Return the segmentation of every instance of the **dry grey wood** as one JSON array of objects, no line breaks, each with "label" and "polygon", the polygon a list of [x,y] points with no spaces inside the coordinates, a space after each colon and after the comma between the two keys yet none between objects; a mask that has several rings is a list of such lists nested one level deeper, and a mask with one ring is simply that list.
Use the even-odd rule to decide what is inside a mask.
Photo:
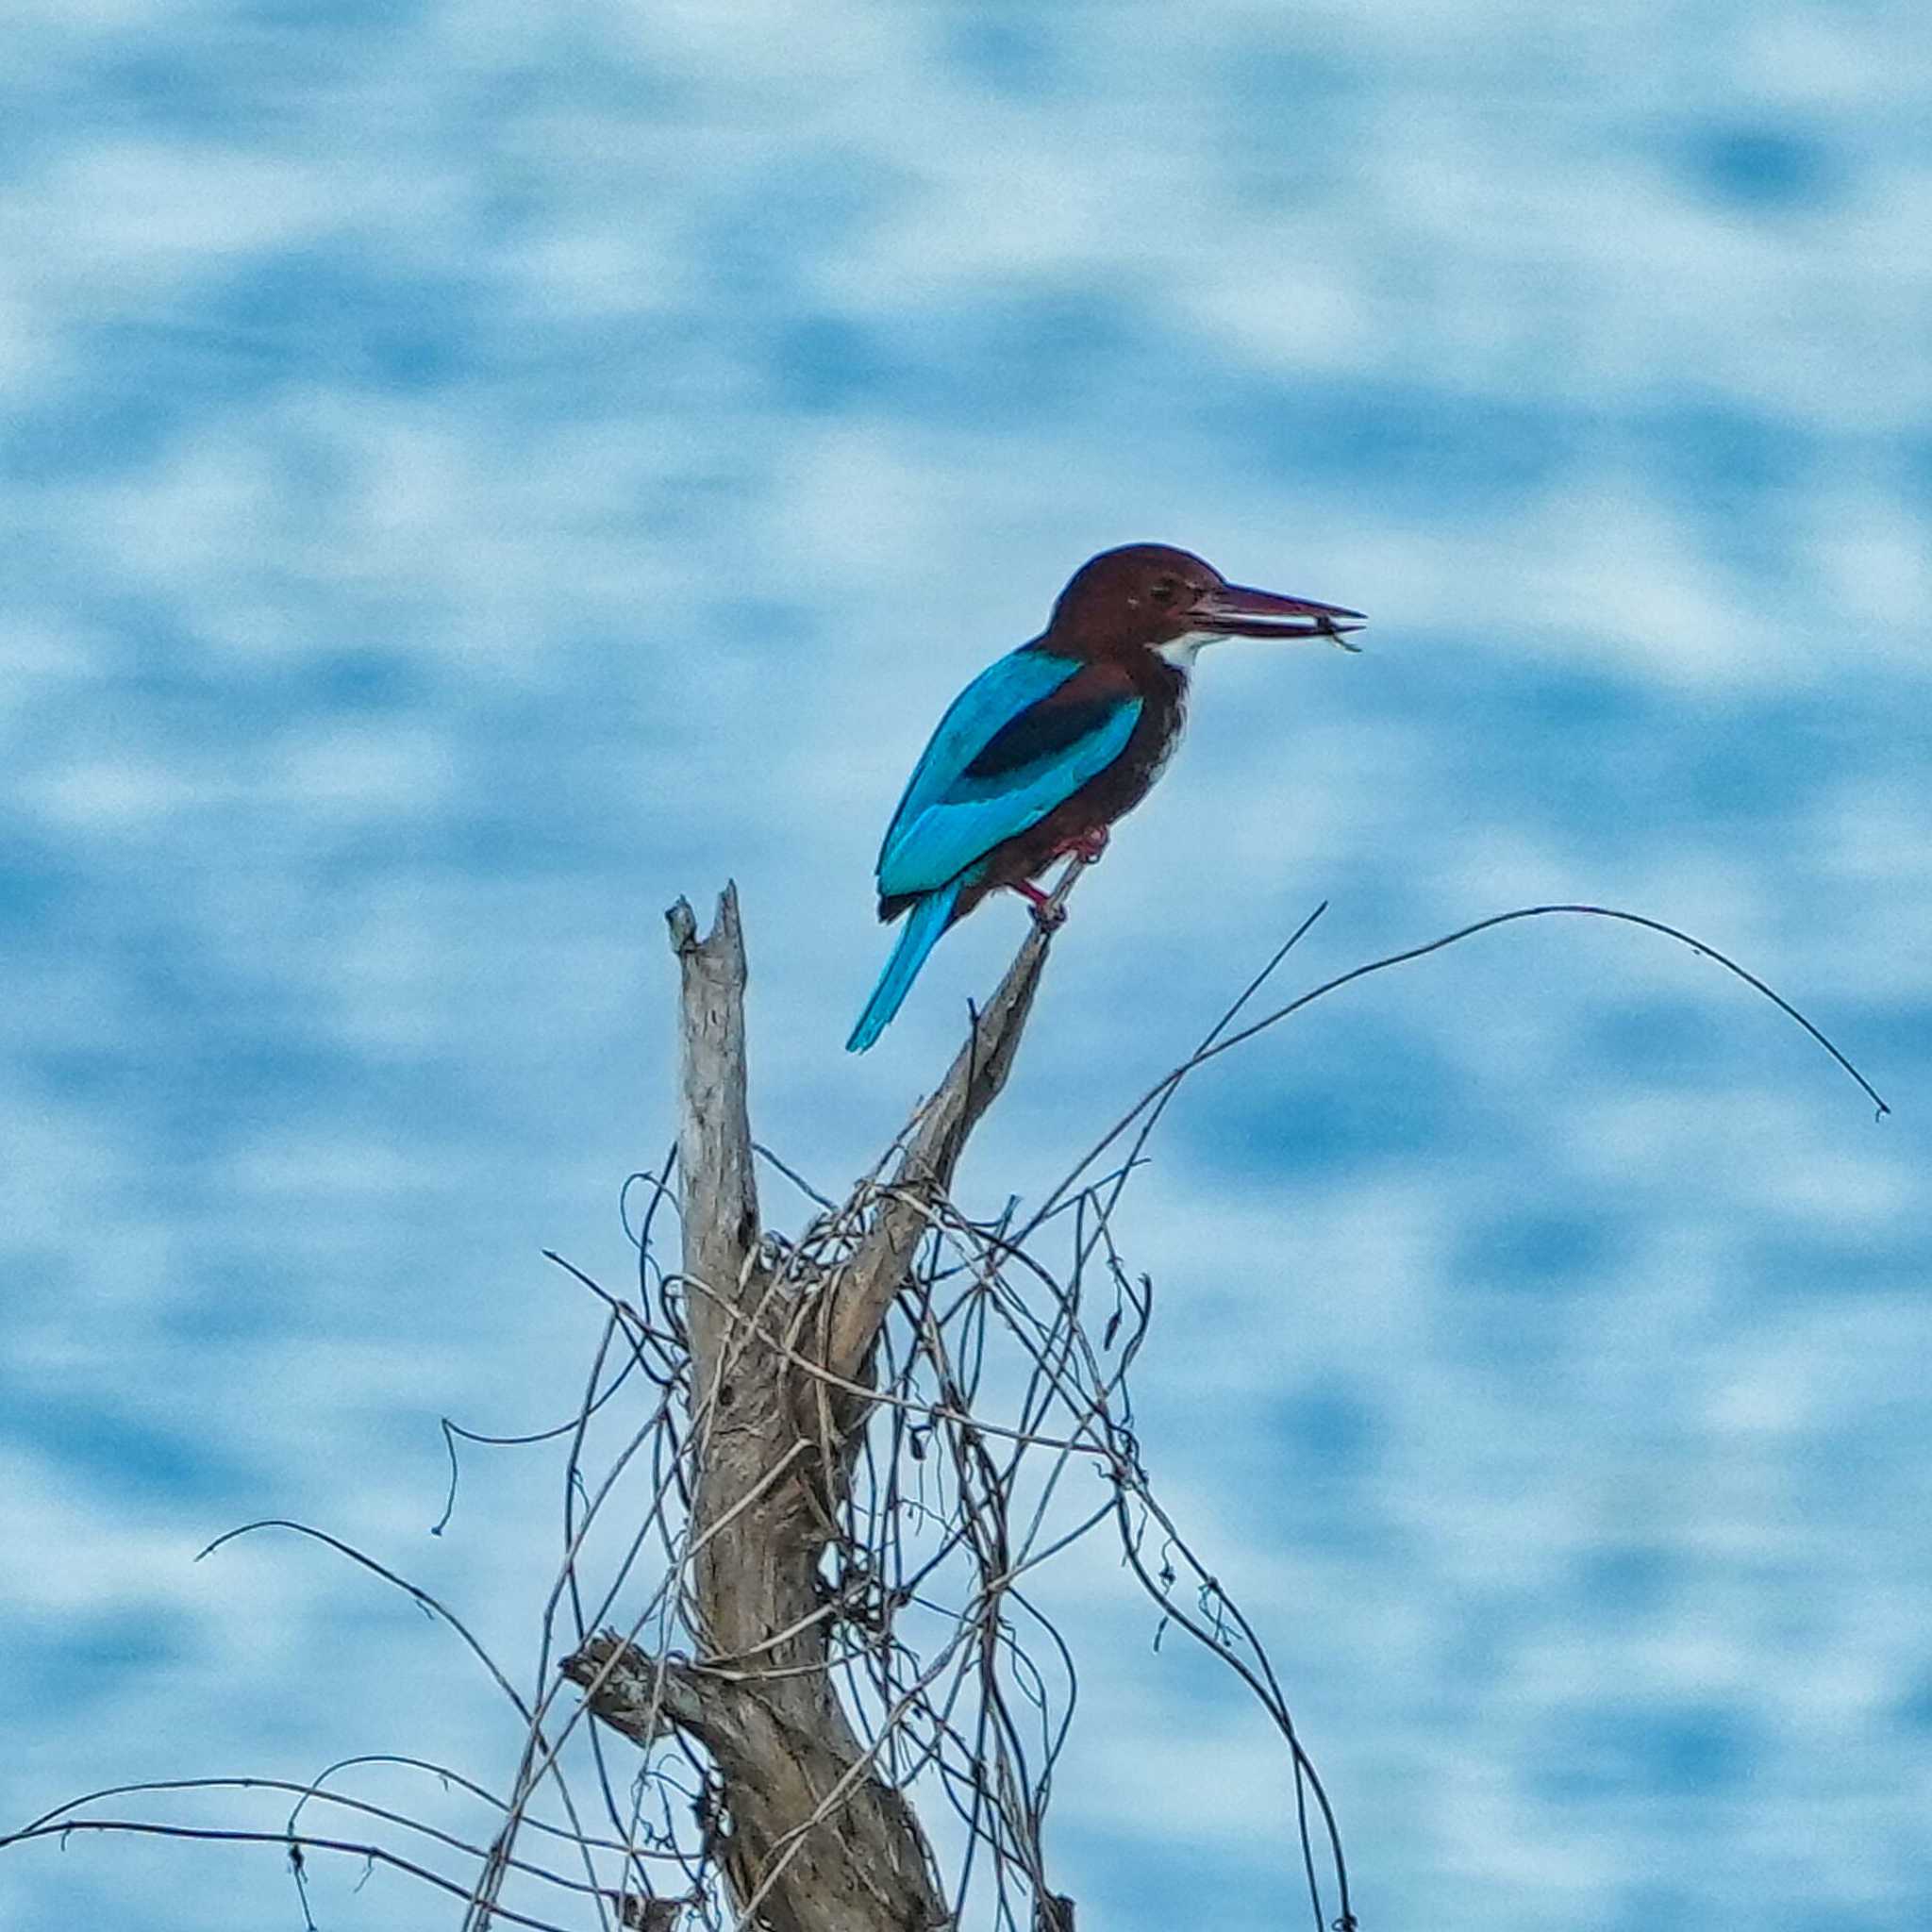
[{"label": "dry grey wood", "polygon": [[[680,969],[679,1194],[695,1470],[687,1619],[700,1644],[696,1659],[654,1657],[613,1633],[591,1639],[563,1666],[601,1720],[646,1746],[671,1724],[705,1747],[723,1780],[723,1868],[741,1917],[772,1932],[923,1932],[950,1924],[924,1833],[900,1792],[877,1776],[834,1690],[820,1569],[867,1405],[849,1395],[838,1405],[833,1434],[818,1390],[790,1352],[813,1348],[820,1366],[853,1382],[866,1378],[874,1340],[918,1247],[926,1208],[943,1193],[972,1130],[1005,1083],[1043,966],[1051,926],[1038,924],[939,1089],[907,1124],[890,1185],[862,1184],[855,1199],[872,1218],[853,1262],[825,1283],[775,1282],[763,1262],[749,1118],[743,1004],[746,964],[736,891],[727,886],[708,936],[682,899],[666,915]],[[1052,900],[1057,916],[1079,868],[1070,866]]]},{"label": "dry grey wood", "polygon": [[746,967],[735,885],[726,884],[710,935],[700,940],[691,908],[681,897],[666,914],[681,976],[679,1158],[684,1274],[709,1291],[687,1296],[694,1358],[703,1365],[720,1360],[731,1306],[743,1295],[741,1278],[760,1234],[749,1123],[743,1005]]},{"label": "dry grey wood", "polygon": [[719,1766],[731,1835],[724,1866],[741,1911],[763,1890],[758,1918],[777,1932],[910,1932],[945,1923],[925,1844],[900,1796],[866,1774],[852,1780],[848,1799],[808,1828],[825,1797],[845,1780],[863,1754],[832,1686],[816,1576],[825,1521],[796,1454],[802,1431],[784,1360],[755,1321],[765,1300],[747,1100],[743,1004],[746,966],[735,889],[726,887],[711,933],[699,941],[691,908],[680,900],[669,919],[681,967],[680,1187],[694,1420],[703,1419],[691,1525],[696,1548],[691,1613],[707,1661],[740,1664],[738,1681],[680,1674],[699,1707],[687,1724]]},{"label": "dry grey wood", "polygon": [[[939,1090],[908,1125],[891,1186],[862,1189],[872,1225],[853,1263],[830,1283],[775,1282],[763,1261],[749,1119],[743,1005],[746,964],[736,891],[727,886],[708,936],[682,899],[666,915],[680,968],[679,1197],[695,1468],[687,1619],[699,1642],[697,1659],[653,1657],[613,1633],[591,1640],[563,1667],[587,1691],[592,1714],[646,1746],[669,1724],[703,1745],[724,1786],[720,1857],[740,1916],[773,1932],[923,1932],[950,1924],[926,1840],[902,1794],[877,1775],[834,1690],[819,1567],[849,1474],[849,1446],[863,1419],[864,1401],[843,1400],[831,1435],[824,1404],[790,1351],[811,1347],[833,1374],[858,1378],[919,1242],[925,1205],[943,1192],[972,1129],[1005,1082],[1043,964],[1049,931],[1036,927]],[[1072,885],[1071,869],[1055,896],[1056,911]]]}]

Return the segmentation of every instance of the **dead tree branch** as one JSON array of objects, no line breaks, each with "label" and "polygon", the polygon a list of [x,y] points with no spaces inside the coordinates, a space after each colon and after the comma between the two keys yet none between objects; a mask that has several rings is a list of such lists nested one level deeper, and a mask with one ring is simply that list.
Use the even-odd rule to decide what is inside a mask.
[{"label": "dead tree branch", "polygon": [[[708,935],[682,901],[669,915],[681,982],[678,1138],[660,1173],[640,1174],[637,1284],[622,1296],[560,1262],[600,1309],[600,1331],[575,1415],[549,1426],[487,1435],[449,1425],[454,1506],[458,1444],[559,1448],[562,1556],[541,1609],[533,1685],[521,1687],[440,1601],[341,1540],[293,1524],[408,1593],[463,1640],[523,1734],[521,1757],[507,1795],[443,1775],[445,1822],[359,1805],[357,1811],[454,1868],[433,1881],[466,1900],[468,1932],[504,1924],[597,1932],[1073,1932],[1074,1907],[1049,1877],[1045,1823],[1076,1694],[1074,1655],[1033,1593],[1042,1567],[1092,1535],[1119,1534],[1124,1563],[1159,1608],[1246,1682],[1287,1743],[1303,1864],[1317,1923],[1354,1924],[1334,1822],[1257,1637],[1154,1498],[1139,1458],[1125,1376],[1152,1319],[1153,1284],[1130,1274],[1112,1242],[1113,1178],[1065,1197],[1040,1241],[963,1213],[949,1192],[962,1151],[1012,1068],[1052,935],[1035,928],[940,1086],[841,1204],[833,1202],[753,1142],[747,1096],[744,947],[735,895],[727,891]],[[282,1843],[307,1917],[312,1851],[353,1855],[349,1840],[305,1833],[303,1810],[335,1801],[332,1766],[280,1824],[249,1840]],[[811,1217],[794,1239],[761,1228],[756,1159],[800,1191]],[[85,1817],[103,1792],[36,1824],[25,1837],[116,1824]],[[943,1878],[911,1798],[931,1828],[945,1827]],[[658,1221],[680,1215],[675,1266]],[[430,1868],[399,1850],[384,1862],[411,1875]],[[496,1815],[485,1845],[473,1822],[479,1803]]]},{"label": "dead tree branch", "polygon": [[945,1196],[969,1136],[1006,1083],[1036,993],[1057,918],[1082,869],[1076,860],[1067,870],[984,1013],[979,1014],[940,1089],[915,1115],[903,1138],[903,1151],[891,1184],[884,1191],[870,1236],[839,1284],[824,1364],[836,1374],[859,1375],[888,1307],[898,1292],[913,1252],[926,1229],[929,1208]]},{"label": "dead tree branch", "polygon": [[[821,1562],[850,1498],[854,1455],[870,1404],[863,1392],[878,1334],[975,1124],[1004,1086],[1050,945],[1051,922],[1038,924],[938,1090],[908,1122],[890,1180],[861,1182],[842,1218],[864,1232],[835,1268],[788,1267],[760,1238],[749,1120],[743,1006],[746,962],[735,890],[727,888],[708,936],[682,899],[667,914],[681,977],[679,1180],[693,1475],[686,1625],[701,1647],[695,1662],[653,1656],[609,1632],[585,1642],[564,1666],[600,1721],[648,1745],[672,1725],[704,1747],[722,1778],[725,1871],[740,1913],[779,1932],[911,1932],[952,1924],[924,1836],[895,1786],[880,1776],[838,1695]],[[1058,911],[1078,873],[1064,874],[1052,902]]]},{"label": "dead tree branch", "polygon": [[[679,900],[668,916],[681,974],[679,1184],[696,1471],[688,1622],[704,1653],[698,1665],[648,1658],[614,1636],[591,1641],[565,1666],[602,1720],[648,1743],[667,1719],[705,1747],[723,1778],[726,1875],[740,1909],[778,1932],[912,1932],[947,1924],[929,1849],[903,1796],[874,1774],[834,1689],[819,1575],[844,1460],[836,1455],[805,1467],[816,1405],[802,1396],[775,1334],[798,1331],[799,1287],[776,1280],[761,1254],[748,1106],[743,1006],[746,964],[735,890],[724,891],[711,933],[700,939],[691,907]],[[1009,974],[981,1071],[969,1062],[936,1098],[903,1163],[947,1175],[973,1121],[999,1089],[1037,973],[1042,939],[1030,972]],[[891,1295],[854,1297],[827,1367],[863,1357]],[[885,1247],[872,1273],[904,1269],[917,1228]],[[910,1204],[894,1209],[895,1224],[912,1220]]]},{"label": "dead tree branch", "polygon": [[[1074,1932],[1074,1905],[1049,1881],[1044,1824],[1075,1699],[1074,1653],[1032,1594],[1041,1568],[1093,1534],[1117,1534],[1124,1568],[1175,1627],[1241,1679],[1287,1748],[1295,1842],[1316,1925],[1356,1926],[1338,1824],[1256,1628],[1157,1498],[1141,1461],[1126,1375],[1152,1321],[1155,1287],[1116,1250],[1113,1214],[1156,1118],[1190,1071],[1351,982],[1509,922],[1556,913],[1595,913],[1687,943],[1774,1000],[1884,1105],[1830,1041],[1770,988],[1700,941],[1640,915],[1581,906],[1523,908],[1345,973],[1234,1030],[1307,923],[1281,947],[1201,1043],[1053,1189],[1033,1216],[974,1220],[949,1191],[961,1153],[1011,1068],[1049,945],[1050,928],[1033,932],[938,1090],[841,1205],[753,1142],[747,1099],[744,943],[729,890],[707,936],[682,901],[669,914],[682,986],[678,1136],[659,1173],[641,1174],[635,1291],[616,1295],[553,1256],[601,1309],[601,1330],[575,1415],[550,1427],[486,1436],[446,1424],[455,1507],[458,1444],[562,1445],[561,1557],[542,1609],[533,1690],[524,1690],[441,1601],[327,1531],[286,1524],[390,1583],[457,1636],[523,1731],[522,1757],[507,1796],[414,1757],[358,1756],[308,1781],[224,1780],[221,1790],[300,1794],[277,1826],[230,1828],[192,1813],[208,1781],[97,1790],[0,1840],[0,1849],[83,1829],[281,1845],[308,1925],[311,1854],[369,1861],[466,1900],[466,1927],[610,1932]],[[437,1793],[406,1811],[330,1790],[343,1771],[380,1762],[414,1769]],[[812,1215],[795,1240],[761,1228],[755,1159],[798,1189]],[[91,1815],[123,1790],[144,1790],[190,1809],[176,1824]],[[306,1831],[323,1807],[341,1807],[408,1849]],[[954,1813],[943,1882],[908,1794],[916,1792],[929,1823]],[[655,1224],[675,1207],[682,1218],[676,1268]],[[1130,1129],[1138,1135],[1105,1174],[1083,1179]],[[473,1820],[478,1805],[497,1820],[486,1845]]]}]

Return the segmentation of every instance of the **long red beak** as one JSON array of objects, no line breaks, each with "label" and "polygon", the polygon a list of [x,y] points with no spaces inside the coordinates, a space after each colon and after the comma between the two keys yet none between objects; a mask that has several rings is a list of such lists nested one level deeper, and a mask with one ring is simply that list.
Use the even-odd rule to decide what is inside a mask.
[{"label": "long red beak", "polygon": [[1346,642],[1343,633],[1361,628],[1367,621],[1362,612],[1230,583],[1204,592],[1195,601],[1189,616],[1200,630],[1217,635],[1259,638],[1326,638],[1351,651],[1359,647]]}]

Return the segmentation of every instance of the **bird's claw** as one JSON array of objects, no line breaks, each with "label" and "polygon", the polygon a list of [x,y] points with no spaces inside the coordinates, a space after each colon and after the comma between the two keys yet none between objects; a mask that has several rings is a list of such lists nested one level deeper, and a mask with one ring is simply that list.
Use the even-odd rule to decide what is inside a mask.
[{"label": "bird's claw", "polygon": [[1053,849],[1048,862],[1063,857],[1073,857],[1083,864],[1093,864],[1102,857],[1108,846],[1109,836],[1108,826],[1101,825],[1064,841]]},{"label": "bird's claw", "polygon": [[1041,931],[1050,933],[1064,924],[1067,916],[1064,907],[1056,904],[1049,894],[1029,881],[1011,881],[1013,890],[1028,902],[1034,923]]}]

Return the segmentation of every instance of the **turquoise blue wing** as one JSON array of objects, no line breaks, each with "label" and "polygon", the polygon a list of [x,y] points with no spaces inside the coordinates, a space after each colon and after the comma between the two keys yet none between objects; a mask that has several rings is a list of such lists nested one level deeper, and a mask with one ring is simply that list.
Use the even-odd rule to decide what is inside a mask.
[{"label": "turquoise blue wing", "polygon": [[878,865],[879,891],[886,895],[932,891],[967,870],[1004,841],[1027,830],[1115,760],[1125,750],[1142,704],[1128,691],[1055,701],[1057,692],[1085,667],[1079,661],[1023,649],[990,666],[950,708],[915,772],[886,836]]},{"label": "turquoise blue wing", "polygon": [[1011,720],[1056,691],[1082,668],[1077,660],[1023,647],[993,662],[959,693],[942,717],[908,781],[882,841],[877,869],[883,876],[891,850],[908,825],[929,806],[939,801],[961,776],[970,763]]}]

